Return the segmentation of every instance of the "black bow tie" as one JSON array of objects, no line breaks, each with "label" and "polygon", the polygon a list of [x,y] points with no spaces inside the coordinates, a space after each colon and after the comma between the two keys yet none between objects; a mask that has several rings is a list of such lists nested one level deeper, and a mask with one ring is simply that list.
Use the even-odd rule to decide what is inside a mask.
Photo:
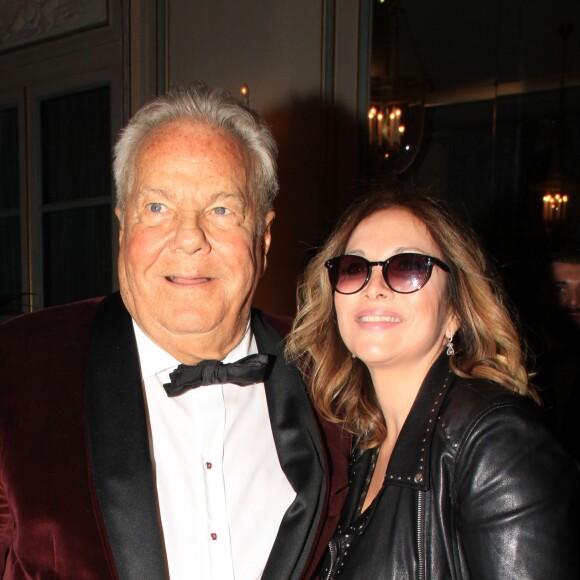
[{"label": "black bow tie", "polygon": [[252,354],[234,363],[228,364],[215,360],[206,360],[192,366],[180,364],[170,375],[171,382],[163,385],[169,397],[177,396],[190,389],[201,386],[230,383],[242,386],[263,382],[266,376],[270,356],[266,354]]}]

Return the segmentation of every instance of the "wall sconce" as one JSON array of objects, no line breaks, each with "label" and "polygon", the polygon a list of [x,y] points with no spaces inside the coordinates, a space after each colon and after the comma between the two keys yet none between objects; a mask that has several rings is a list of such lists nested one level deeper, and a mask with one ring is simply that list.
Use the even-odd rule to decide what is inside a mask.
[{"label": "wall sconce", "polygon": [[412,163],[419,151],[419,147],[423,136],[424,120],[424,109],[421,101],[409,102],[381,102],[377,101],[372,103],[368,113],[368,138],[371,155],[377,165],[378,173],[384,175],[396,175],[404,172]]},{"label": "wall sconce", "polygon": [[378,105],[380,109],[375,106],[371,107],[368,114],[369,120],[369,143],[371,147],[378,147],[384,149],[387,156],[390,152],[399,152],[401,148],[401,141],[406,129],[402,117],[402,111],[400,107],[396,105],[392,106],[387,105]]},{"label": "wall sconce", "polygon": [[[577,176],[576,163],[568,158],[568,151],[566,135],[566,121],[564,103],[565,91],[567,43],[573,29],[573,25],[569,23],[558,27],[558,32],[562,39],[562,68],[560,78],[560,83],[558,107],[558,114],[554,139],[553,156],[547,177],[540,185],[542,204],[542,221],[548,236],[561,235],[568,230],[574,230],[578,225],[578,209],[577,205],[580,191],[580,182]],[[567,213],[571,214],[568,220]]]},{"label": "wall sconce", "polygon": [[250,95],[249,86],[245,84],[240,87],[241,99],[241,103],[245,106],[249,108],[249,93]]},{"label": "wall sconce", "polygon": [[532,182],[532,189],[530,199],[532,203],[533,211],[537,217],[537,225],[542,226],[544,235],[550,238],[557,238],[576,237],[580,236],[580,180],[574,177],[566,177],[556,174],[548,174],[546,178]]},{"label": "wall sconce", "polygon": [[548,226],[553,225],[557,222],[563,222],[566,217],[567,206],[569,199],[568,195],[557,193],[554,194],[548,193],[542,197],[543,205],[543,223]]}]

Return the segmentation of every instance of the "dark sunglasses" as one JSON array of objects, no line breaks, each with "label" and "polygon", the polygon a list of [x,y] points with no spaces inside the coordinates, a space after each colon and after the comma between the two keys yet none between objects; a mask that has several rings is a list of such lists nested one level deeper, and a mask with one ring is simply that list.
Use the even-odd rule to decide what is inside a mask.
[{"label": "dark sunglasses", "polygon": [[414,253],[402,253],[393,256],[384,261],[377,261],[371,262],[360,256],[347,254],[335,257],[328,260],[325,265],[328,270],[329,279],[333,290],[342,294],[353,294],[362,290],[369,281],[374,266],[382,266],[382,274],[385,282],[389,288],[395,292],[406,294],[418,291],[426,284],[430,277],[435,264],[446,272],[450,272],[449,266],[437,258],[426,255]]}]

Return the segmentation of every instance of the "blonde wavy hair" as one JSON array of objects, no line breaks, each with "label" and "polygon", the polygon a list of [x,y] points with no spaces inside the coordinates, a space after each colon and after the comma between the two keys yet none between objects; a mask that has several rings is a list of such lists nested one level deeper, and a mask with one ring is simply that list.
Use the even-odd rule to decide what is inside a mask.
[{"label": "blonde wavy hair", "polygon": [[454,339],[455,353],[450,359],[451,368],[458,376],[488,379],[510,390],[540,402],[538,395],[529,384],[525,363],[525,353],[513,319],[508,309],[502,287],[473,231],[439,202],[421,194],[382,190],[373,193],[354,203],[306,268],[299,282],[297,315],[286,348],[287,355],[296,362],[307,377],[314,403],[327,419],[341,425],[358,438],[360,447],[369,448],[380,444],[386,436],[386,425],[365,365],[359,359],[353,359],[340,337],[334,309],[333,293],[324,263],[332,257],[343,254],[353,231],[362,220],[380,210],[391,208],[404,208],[425,224],[451,271],[448,277],[447,306],[458,316],[460,327]]}]

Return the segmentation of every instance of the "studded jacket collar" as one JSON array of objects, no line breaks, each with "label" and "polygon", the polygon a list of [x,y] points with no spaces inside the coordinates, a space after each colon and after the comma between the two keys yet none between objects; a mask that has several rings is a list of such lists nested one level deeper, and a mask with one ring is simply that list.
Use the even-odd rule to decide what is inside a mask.
[{"label": "studded jacket collar", "polygon": [[400,434],[387,469],[386,480],[394,485],[402,485],[425,490],[429,489],[430,469],[430,464],[428,460],[431,454],[433,431],[437,423],[437,419],[441,406],[454,376],[450,370],[447,358],[443,354],[436,362],[430,371],[427,379],[422,386]]}]

